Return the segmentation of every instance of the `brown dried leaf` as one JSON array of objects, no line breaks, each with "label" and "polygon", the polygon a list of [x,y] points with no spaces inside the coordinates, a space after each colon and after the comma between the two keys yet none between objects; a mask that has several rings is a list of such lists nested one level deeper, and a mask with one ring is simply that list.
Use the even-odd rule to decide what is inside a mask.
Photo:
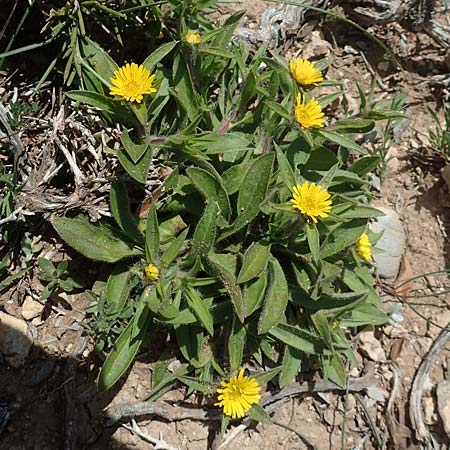
[{"label": "brown dried leaf", "polygon": [[411,291],[413,287],[413,281],[406,281],[414,276],[412,268],[407,258],[403,255],[401,259],[399,273],[396,282],[394,286],[395,292],[398,295],[403,296],[407,296]]}]

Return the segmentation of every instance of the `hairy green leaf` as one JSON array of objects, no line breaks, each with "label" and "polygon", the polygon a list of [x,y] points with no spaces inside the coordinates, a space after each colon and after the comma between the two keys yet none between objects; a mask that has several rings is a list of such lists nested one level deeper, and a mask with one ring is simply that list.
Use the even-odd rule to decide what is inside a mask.
[{"label": "hairy green leaf", "polygon": [[52,221],[52,225],[64,241],[80,253],[88,258],[99,261],[108,262],[115,262],[121,259],[142,254],[142,250],[136,248],[131,244],[124,241],[109,229],[92,225],[87,220],[76,218],[72,219],[66,218],[57,218]]}]

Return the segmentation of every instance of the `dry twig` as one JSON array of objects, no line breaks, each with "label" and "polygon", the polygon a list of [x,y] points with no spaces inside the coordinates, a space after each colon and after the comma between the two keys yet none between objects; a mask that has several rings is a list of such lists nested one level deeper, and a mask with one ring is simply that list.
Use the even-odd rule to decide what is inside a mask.
[{"label": "dry twig", "polygon": [[154,450],[178,450],[178,448],[171,445],[165,442],[162,437],[162,433],[160,432],[159,438],[155,438],[142,431],[139,427],[134,419],[131,419],[131,426],[122,423],[122,427],[123,427],[139,437],[145,441],[150,443],[154,445]]},{"label": "dry twig", "polygon": [[439,353],[443,350],[450,340],[450,323],[448,323],[446,327],[432,345],[428,353],[422,361],[416,373],[411,390],[409,413],[412,427],[415,431],[416,438],[420,441],[429,445],[431,445],[432,439],[431,435],[423,420],[422,401],[423,391],[427,377],[437,359]]},{"label": "dry twig", "polygon": [[[132,404],[121,404],[108,408],[105,412],[106,424],[111,425],[125,419],[146,415],[154,415],[170,421],[178,421],[186,419],[204,421],[215,420],[213,421],[221,420],[221,415],[219,411],[213,410],[170,405],[164,402],[159,402],[145,401]],[[318,392],[341,391],[346,389],[330,381],[319,381],[307,383],[290,385],[273,394],[267,391],[261,398],[260,405],[266,408],[270,405],[284,399],[295,397],[301,395],[306,395]],[[375,378],[369,376],[350,380],[348,386],[349,392],[358,392],[363,391],[376,384]]]}]

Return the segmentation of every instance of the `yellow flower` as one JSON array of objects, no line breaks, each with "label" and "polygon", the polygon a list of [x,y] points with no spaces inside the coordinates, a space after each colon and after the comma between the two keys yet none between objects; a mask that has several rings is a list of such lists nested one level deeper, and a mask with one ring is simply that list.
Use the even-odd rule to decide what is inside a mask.
[{"label": "yellow flower", "polygon": [[298,93],[296,100],[294,108],[294,114],[297,121],[302,128],[309,128],[314,126],[323,127],[325,122],[324,115],[319,104],[317,100],[313,98],[308,102],[306,103],[304,98]]},{"label": "yellow flower", "polygon": [[332,202],[330,199],[330,195],[327,190],[316,184],[305,181],[303,184],[294,186],[293,189],[293,198],[291,198],[292,208],[298,211],[309,218],[311,218],[314,223],[317,223],[317,217],[327,218],[331,209]]},{"label": "yellow flower", "polygon": [[159,271],[157,267],[156,266],[152,264],[148,264],[148,265],[144,267],[144,272],[146,277],[148,281],[157,281],[159,277]]},{"label": "yellow flower", "polygon": [[141,103],[144,95],[156,92],[156,88],[152,87],[155,75],[151,75],[150,71],[142,65],[138,65],[134,63],[129,64],[129,63],[114,72],[114,76],[110,80],[112,85],[110,89],[110,95],[121,97],[127,101]]},{"label": "yellow flower", "polygon": [[242,418],[246,412],[250,410],[253,404],[258,403],[260,396],[259,394],[261,389],[256,380],[250,377],[244,376],[244,369],[240,369],[239,373],[237,377],[230,377],[229,381],[222,381],[220,385],[224,388],[217,388],[218,398],[219,402],[215,403],[215,406],[223,407],[224,414],[233,418]]},{"label": "yellow flower", "polygon": [[366,260],[370,260],[372,255],[371,248],[371,244],[366,233],[363,233],[359,238],[357,242],[356,243],[356,248],[358,255],[362,258]]},{"label": "yellow flower", "polygon": [[299,58],[290,61],[290,71],[292,76],[298,84],[303,85],[315,85],[323,81],[323,77],[321,72],[310,61]]},{"label": "yellow flower", "polygon": [[197,45],[201,43],[202,41],[200,34],[197,33],[192,31],[190,31],[186,33],[185,37],[185,41],[190,44],[195,45]]}]

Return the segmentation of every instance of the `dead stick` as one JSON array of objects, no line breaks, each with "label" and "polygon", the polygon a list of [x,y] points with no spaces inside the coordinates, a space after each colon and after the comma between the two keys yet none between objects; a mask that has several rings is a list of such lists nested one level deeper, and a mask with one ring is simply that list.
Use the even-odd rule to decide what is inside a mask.
[{"label": "dead stick", "polygon": [[[180,406],[173,406],[164,402],[155,402],[147,401],[145,402],[137,402],[133,404],[121,404],[110,407],[105,412],[106,424],[111,425],[124,419],[146,415],[154,415],[169,421],[191,420],[208,421],[212,420],[215,421],[221,420],[222,414],[217,410],[195,408],[191,408]],[[276,393],[267,392],[261,397],[260,405],[265,407],[284,398],[288,398],[300,395],[311,394],[316,392],[339,391],[346,389],[330,381],[318,381],[316,382],[289,385]],[[376,384],[375,378],[369,377],[365,377],[349,381],[349,392],[356,392],[362,391]]]},{"label": "dead stick", "polygon": [[430,442],[431,436],[423,420],[422,403],[422,397],[425,383],[428,374],[431,370],[440,352],[443,350],[450,340],[450,323],[448,323],[446,327],[434,342],[425,358],[422,361],[416,373],[411,390],[409,413],[412,427],[415,431],[416,437],[420,442]]}]

